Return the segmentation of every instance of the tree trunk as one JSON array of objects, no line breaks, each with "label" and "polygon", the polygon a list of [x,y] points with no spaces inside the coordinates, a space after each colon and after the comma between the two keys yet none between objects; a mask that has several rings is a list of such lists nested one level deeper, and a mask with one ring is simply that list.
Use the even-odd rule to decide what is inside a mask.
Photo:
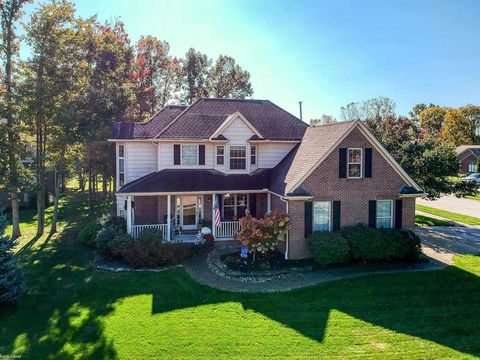
[{"label": "tree trunk", "polygon": [[107,182],[107,178],[105,174],[102,177],[102,191],[104,196],[106,197],[108,191]]},{"label": "tree trunk", "polygon": [[[89,214],[92,214],[93,212],[93,189],[92,166],[92,160],[89,152],[89,156],[88,175],[88,182],[89,188],[88,186],[89,204]],[[90,150],[91,149],[87,150],[90,151]]]},{"label": "tree trunk", "polygon": [[21,232],[19,223],[18,178],[18,173],[15,146],[17,145],[18,135],[16,132],[15,120],[13,114],[13,100],[12,77],[12,58],[13,52],[12,43],[14,40],[13,26],[14,16],[14,11],[11,11],[8,17],[4,15],[4,26],[6,30],[5,38],[5,76],[4,81],[5,89],[6,111],[5,115],[7,122],[8,152],[8,162],[9,170],[8,183],[10,191],[12,218],[12,238],[15,239],[21,236]]},{"label": "tree trunk", "polygon": [[58,209],[59,198],[60,184],[60,180],[59,178],[57,169],[55,169],[54,186],[54,197],[53,195],[54,203],[54,207],[52,217],[50,235],[54,235],[57,231]]},{"label": "tree trunk", "polygon": [[16,239],[21,236],[20,224],[19,211],[19,204],[18,197],[16,193],[12,193],[11,195],[12,217],[12,239]]}]

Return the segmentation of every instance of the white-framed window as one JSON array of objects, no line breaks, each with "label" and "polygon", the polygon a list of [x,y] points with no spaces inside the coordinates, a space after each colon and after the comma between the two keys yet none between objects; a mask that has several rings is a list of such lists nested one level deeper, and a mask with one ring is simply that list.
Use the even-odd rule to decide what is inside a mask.
[{"label": "white-framed window", "polygon": [[217,146],[216,149],[216,164],[219,165],[224,165],[225,152],[225,148],[222,144],[222,146]]},{"label": "white-framed window", "polygon": [[222,218],[227,221],[231,221],[245,216],[245,212],[248,208],[248,194],[227,194],[223,196]]},{"label": "white-framed window", "polygon": [[182,145],[181,148],[181,164],[187,166],[198,165],[198,146],[196,145]]},{"label": "white-framed window", "polygon": [[362,178],[362,157],[363,149],[359,148],[350,148],[348,149],[347,158],[347,177],[355,179],[356,178]]},{"label": "white-framed window", "polygon": [[230,146],[230,169],[233,170],[245,170],[246,168],[246,146]]},{"label": "white-framed window", "polygon": [[125,183],[125,146],[123,145],[119,145],[118,148],[118,173],[119,179],[118,177],[119,185],[120,187],[124,185]]},{"label": "white-framed window", "polygon": [[393,228],[393,200],[376,200],[376,228]]},{"label": "white-framed window", "polygon": [[251,165],[256,165],[257,155],[257,147],[254,145],[253,144],[250,148],[250,161]]},{"label": "white-framed window", "polygon": [[313,202],[313,224],[312,229],[314,232],[321,231],[331,231],[331,202],[327,201]]},{"label": "white-framed window", "polygon": [[468,172],[473,173],[477,172],[477,167],[475,163],[469,163],[468,166]]}]

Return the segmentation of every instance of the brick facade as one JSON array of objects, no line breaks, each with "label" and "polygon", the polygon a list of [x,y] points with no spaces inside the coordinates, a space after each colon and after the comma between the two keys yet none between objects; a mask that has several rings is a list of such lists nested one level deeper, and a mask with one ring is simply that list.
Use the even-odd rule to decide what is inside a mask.
[{"label": "brick facade", "polygon": [[[398,174],[357,128],[352,131],[340,144],[303,182],[303,187],[313,194],[313,201],[341,201],[340,219],[341,227],[363,223],[368,224],[368,200],[394,200],[398,198],[398,191],[406,184]],[[373,148],[372,167],[372,177],[359,179],[339,178],[339,148]],[[304,201],[289,201],[289,212],[291,223],[289,238],[289,259],[296,259],[306,258],[310,256],[304,234]],[[414,214],[415,198],[403,199],[402,224],[404,228],[413,228],[415,223]]]}]

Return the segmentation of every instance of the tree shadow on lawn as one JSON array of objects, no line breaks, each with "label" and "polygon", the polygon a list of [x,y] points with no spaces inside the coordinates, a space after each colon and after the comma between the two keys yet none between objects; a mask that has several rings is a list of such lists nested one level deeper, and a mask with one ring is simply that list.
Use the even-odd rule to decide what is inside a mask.
[{"label": "tree shadow on lawn", "polygon": [[210,304],[237,302],[242,304],[244,309],[263,314],[269,318],[319,342],[324,341],[329,313],[334,309],[383,328],[429,340],[467,354],[480,356],[480,278],[476,275],[456,267],[436,271],[375,275],[328,283],[283,293],[263,294],[234,293],[217,290],[194,282],[182,268],[159,273],[128,273],[118,274],[94,271],[91,266],[92,255],[69,236],[50,243],[43,249],[22,257],[22,262],[28,284],[29,292],[16,310],[5,310],[0,315],[0,354],[12,354],[14,349],[25,358],[55,358],[61,359],[80,358],[113,359],[118,357],[113,339],[106,338],[103,318],[112,313],[117,303],[127,297],[144,294],[152,295],[152,314],[158,314]]}]

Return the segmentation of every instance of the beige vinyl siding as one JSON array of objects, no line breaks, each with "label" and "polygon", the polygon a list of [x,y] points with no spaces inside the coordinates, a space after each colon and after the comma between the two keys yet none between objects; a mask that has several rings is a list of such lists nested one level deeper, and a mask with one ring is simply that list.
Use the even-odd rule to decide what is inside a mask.
[{"label": "beige vinyl siding", "polygon": [[294,143],[268,143],[264,144],[257,144],[257,163],[258,168],[272,168],[276,166],[290,151],[296,144]]},{"label": "beige vinyl siding", "polygon": [[125,146],[125,168],[126,172],[125,177],[125,184],[157,170],[157,150],[156,145],[150,142],[128,142]]},{"label": "beige vinyl siding", "polygon": [[[212,170],[214,158],[213,156],[215,149],[215,145],[203,142],[187,142],[183,141],[181,142],[159,142],[159,155],[158,170],[167,169],[204,169],[208,168]],[[174,165],[174,144],[185,145],[205,145],[205,165],[196,165],[188,166],[178,165]]]}]

